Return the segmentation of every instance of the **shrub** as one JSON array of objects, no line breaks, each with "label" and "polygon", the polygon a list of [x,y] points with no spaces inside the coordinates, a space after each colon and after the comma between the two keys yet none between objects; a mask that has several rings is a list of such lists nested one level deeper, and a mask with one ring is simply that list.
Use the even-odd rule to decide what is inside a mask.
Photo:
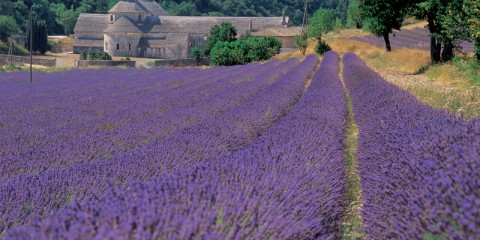
[{"label": "shrub", "polygon": [[325,41],[321,41],[316,44],[318,45],[316,45],[314,50],[316,54],[321,55],[322,55],[327,52],[331,50],[331,48]]},{"label": "shrub", "polygon": [[282,44],[274,37],[269,36],[267,37],[250,37],[243,40],[238,40],[234,42],[217,42],[211,51],[211,64],[225,66],[248,63],[254,61],[259,61],[266,60],[277,54]]},{"label": "shrub", "polygon": [[[104,52],[96,51],[92,51],[87,54],[86,53],[86,57],[84,55],[82,56],[83,52],[80,57],[83,61],[84,60],[86,59],[91,60],[112,60],[111,56],[108,53]],[[85,57],[85,59],[83,59],[81,58],[84,57]]]},{"label": "shrub", "polygon": [[87,53],[86,52],[82,52],[80,55],[80,60],[86,60],[87,58]]}]

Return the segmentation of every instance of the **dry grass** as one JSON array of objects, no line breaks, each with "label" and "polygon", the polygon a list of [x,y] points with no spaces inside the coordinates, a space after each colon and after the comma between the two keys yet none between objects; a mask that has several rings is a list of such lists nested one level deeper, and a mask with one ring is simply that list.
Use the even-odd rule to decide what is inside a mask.
[{"label": "dry grass", "polygon": [[[327,35],[326,40],[333,50],[343,54],[349,52],[353,52],[366,61],[367,65],[379,73],[388,81],[414,94],[417,98],[433,107],[445,109],[456,114],[464,114],[464,116],[480,116],[480,86],[472,85],[468,77],[454,66],[449,64],[431,66],[429,52],[424,50],[403,48],[395,49],[391,52],[387,52],[382,48],[358,41],[349,39],[355,36],[363,36],[368,34],[361,30],[349,29],[347,30],[335,31]],[[298,51],[295,52],[278,54],[276,58],[283,60],[293,57],[301,59],[305,57]],[[403,29],[411,29],[425,26],[425,22],[414,22],[403,27]],[[307,54],[313,53],[315,41],[309,41],[309,46],[307,50]]]},{"label": "dry grass", "polygon": [[412,74],[419,71],[422,68],[429,65],[430,61],[428,51],[407,49],[403,48],[399,49],[394,49],[392,52],[388,53],[383,49],[360,41],[340,38],[329,38],[327,40],[332,49],[342,54],[349,52],[353,52],[366,61],[369,66],[375,69],[384,69],[395,70],[404,73],[408,73]]},{"label": "dry grass", "polygon": [[[451,64],[447,64],[431,66],[429,52],[424,50],[403,48],[399,49],[395,49],[391,52],[387,52],[383,49],[369,44],[354,40],[348,39],[353,33],[349,30],[344,33],[328,34],[327,40],[332,49],[342,54],[349,52],[354,52],[366,61],[367,65],[382,75],[388,81],[412,93],[420,100],[436,108],[446,109],[456,114],[463,114],[466,116],[480,116],[480,86],[473,86],[467,76]],[[425,22],[419,22],[406,27],[413,28],[423,26]]]}]

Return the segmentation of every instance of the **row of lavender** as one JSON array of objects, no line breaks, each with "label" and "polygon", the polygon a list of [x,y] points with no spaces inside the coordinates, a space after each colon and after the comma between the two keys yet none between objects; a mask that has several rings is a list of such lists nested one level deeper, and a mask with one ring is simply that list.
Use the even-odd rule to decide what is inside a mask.
[{"label": "row of lavender", "polygon": [[[258,139],[241,150],[229,153],[222,157],[212,159],[174,170],[169,174],[162,174],[156,179],[146,183],[138,181],[122,188],[110,187],[105,195],[82,203],[76,202],[44,221],[34,221],[23,227],[15,228],[7,233],[6,238],[81,238],[146,239],[233,239],[252,238],[287,239],[338,238],[340,220],[346,204],[343,197],[346,179],[344,173],[344,137],[346,113],[345,95],[338,74],[338,54],[331,52],[325,56],[322,65],[313,78],[310,86],[302,99],[290,113]],[[259,116],[250,117],[250,107],[257,107],[263,110],[263,114],[275,120],[280,112],[274,110],[278,102],[282,105],[292,105],[292,100],[300,95],[296,78],[303,79],[317,60],[315,56],[305,59],[308,65],[304,64],[272,86],[257,105],[238,109],[239,115],[232,115],[246,126]],[[227,141],[214,142],[210,147],[227,142]],[[281,97],[283,93],[294,97]]]},{"label": "row of lavender", "polygon": [[416,239],[425,238],[474,239],[480,237],[480,120],[465,120],[440,110],[436,110],[420,102],[412,95],[388,83],[372,70],[368,68],[362,60],[350,52],[344,56],[344,79],[351,94],[355,119],[360,129],[358,149],[358,161],[364,198],[362,214],[367,235],[374,239]]},{"label": "row of lavender", "polygon": [[[195,162],[216,158],[248,144],[290,110],[302,93],[306,79],[316,67],[318,59],[311,55],[297,68],[298,60],[290,60],[280,65],[275,61],[264,66],[263,70],[270,70],[253,79],[230,87],[225,90],[201,100],[196,104],[185,104],[184,109],[176,109],[175,115],[166,115],[163,119],[172,121],[176,118],[180,120],[186,116],[199,120],[196,124],[174,124],[181,121],[169,122],[178,129],[163,140],[159,140],[145,146],[111,157],[88,162],[76,162],[66,166],[53,167],[40,174],[20,174],[9,179],[0,185],[0,209],[2,222],[7,224],[2,228],[8,228],[17,221],[25,221],[29,216],[46,215],[64,206],[75,197],[80,201],[90,198],[101,193],[112,184],[126,185],[135,180],[146,180],[158,176],[175,168]],[[243,70],[253,71],[246,65]],[[39,162],[40,167],[49,162]]]},{"label": "row of lavender", "polygon": [[[414,29],[404,30],[390,34],[390,40],[393,48],[415,48],[425,50],[430,50],[430,41],[428,29],[422,28],[416,28]],[[362,37],[353,37],[352,39],[356,40],[384,48],[385,44],[383,38],[369,35]],[[464,52],[473,52],[473,43],[465,42],[461,42],[460,46]]]},{"label": "row of lavender", "polygon": [[[4,161],[16,163],[3,165],[0,170],[0,180],[5,180],[20,174],[41,172],[56,166],[66,166],[72,163],[93,161],[114,156],[122,152],[134,149],[156,140],[165,138],[181,124],[168,124],[180,118],[167,115],[175,115],[174,111],[211,96],[255,77],[265,70],[269,72],[278,62],[274,61],[264,66],[254,63],[243,68],[236,67],[229,70],[221,69],[212,69],[199,75],[199,71],[188,70],[171,74],[159,74],[158,78],[146,77],[133,83],[127,81],[133,77],[130,72],[121,78],[116,71],[106,72],[100,71],[86,80],[78,80],[76,71],[59,74],[43,75],[52,78],[34,86],[11,85],[1,89],[2,93],[1,97],[4,114],[0,120],[3,124],[0,155]],[[193,122],[199,116],[190,116],[186,121]],[[62,78],[72,78],[76,80],[62,82]]]}]

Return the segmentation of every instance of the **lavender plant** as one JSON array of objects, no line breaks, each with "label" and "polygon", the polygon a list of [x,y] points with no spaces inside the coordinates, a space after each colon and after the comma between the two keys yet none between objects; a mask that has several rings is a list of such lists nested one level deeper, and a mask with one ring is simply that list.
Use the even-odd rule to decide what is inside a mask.
[{"label": "lavender plant", "polygon": [[343,57],[344,69],[343,75],[351,95],[356,121],[360,129],[358,149],[358,162],[362,184],[364,200],[362,212],[366,233],[370,239],[417,239],[421,238],[458,239],[476,239],[480,234],[480,123],[478,119],[466,120],[447,113],[443,110],[433,109],[416,99],[413,95],[385,81],[382,77],[366,66],[362,60],[350,52]]},{"label": "lavender plant", "polygon": [[[191,163],[184,167],[176,167],[169,173],[162,173],[149,182],[134,181],[127,187],[107,186],[105,193],[83,202],[75,201],[65,209],[49,217],[44,221],[37,219],[22,227],[14,228],[6,234],[6,238],[100,238],[183,239],[187,238],[234,239],[244,238],[257,239],[324,239],[339,238],[340,219],[346,205],[343,196],[346,181],[344,171],[344,136],[347,112],[343,88],[338,76],[338,54],[332,52],[326,54],[320,68],[313,77],[312,82],[305,94],[289,113],[261,136],[240,150],[206,161],[186,160]],[[316,58],[308,57],[306,62],[268,88],[276,91],[266,91],[256,102],[259,109],[273,109],[277,103],[273,98],[297,85],[291,96],[295,98],[302,94],[303,82],[294,76],[306,76],[306,70],[316,65]],[[254,113],[249,109],[241,107],[232,112],[234,117],[237,112]],[[290,105],[291,101],[281,99],[279,104]],[[244,122],[254,118],[238,115]],[[275,116],[280,113],[272,113],[266,115]]]}]

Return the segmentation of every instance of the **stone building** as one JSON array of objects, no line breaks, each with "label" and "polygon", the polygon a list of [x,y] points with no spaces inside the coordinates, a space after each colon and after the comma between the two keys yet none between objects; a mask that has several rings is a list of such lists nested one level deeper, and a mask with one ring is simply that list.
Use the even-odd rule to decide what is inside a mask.
[{"label": "stone building", "polygon": [[[239,36],[249,33],[253,35],[261,35],[262,31],[268,34],[282,32],[281,28],[289,28],[289,18],[284,14],[280,17],[199,17],[171,16],[157,3],[153,0],[131,0],[118,2],[107,14],[80,14],[74,30],[75,37],[73,49],[74,53],[94,51],[104,51],[113,56],[146,57],[164,59],[178,59],[190,57],[190,48],[195,47],[203,48],[212,26],[221,24],[223,22],[231,22],[237,30]],[[286,41],[281,39],[285,36],[276,35],[288,49],[292,46]]]}]

